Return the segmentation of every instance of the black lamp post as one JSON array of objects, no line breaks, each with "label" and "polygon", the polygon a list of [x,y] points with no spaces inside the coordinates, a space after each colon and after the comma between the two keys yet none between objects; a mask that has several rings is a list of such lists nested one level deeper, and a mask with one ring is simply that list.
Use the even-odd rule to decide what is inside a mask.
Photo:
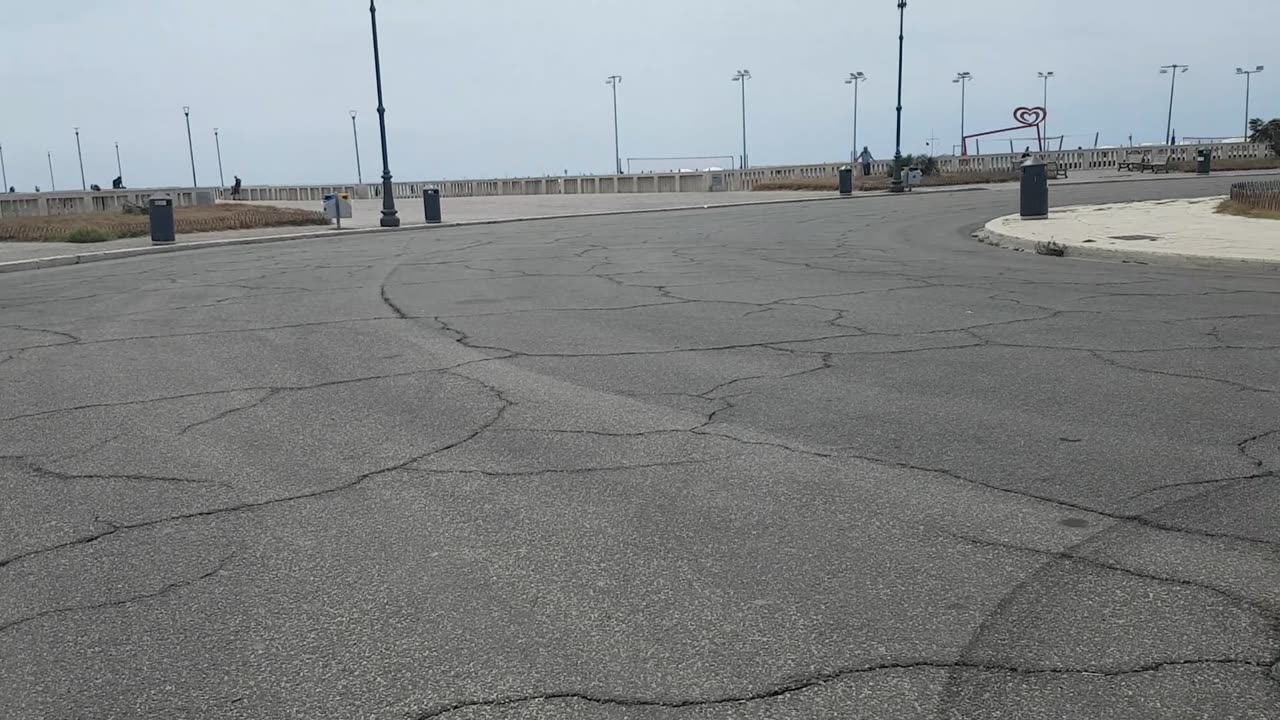
[{"label": "black lamp post", "polygon": [[353,138],[355,149],[355,156],[357,168],[357,175],[358,185],[363,185],[359,148],[357,126],[356,122],[357,116],[357,112],[355,109],[348,111],[352,122]]},{"label": "black lamp post", "polygon": [[746,82],[752,77],[749,70],[743,69],[737,71],[732,81],[741,83],[742,127],[742,148],[741,169],[746,171],[750,166],[747,151],[746,116],[746,109],[745,92]]},{"label": "black lamp post", "polygon": [[615,150],[616,172],[619,176],[623,174],[620,152],[618,121],[617,87],[622,81],[621,75],[612,75],[607,78],[606,83],[612,87],[613,103],[613,111],[615,142]]},{"label": "black lamp post", "polygon": [[386,130],[380,67],[379,47],[378,43],[375,1],[371,0],[370,7],[376,83],[380,132],[383,169],[382,176],[382,196],[383,204],[380,225],[384,227],[400,227],[400,222],[394,202],[392,180],[392,176],[389,167]]},{"label": "black lamp post", "polygon": [[220,187],[225,187],[222,162],[221,157],[220,148],[219,129],[214,127],[213,131],[215,138],[215,145],[217,157]]},{"label": "black lamp post", "polygon": [[190,106],[183,106],[183,110],[186,121],[186,126],[188,138],[190,162],[192,171],[193,189],[198,188],[194,158],[193,144],[191,132],[189,116],[190,110]]},{"label": "black lamp post", "polygon": [[905,9],[907,5],[907,0],[898,0],[897,6],[900,12],[899,56],[898,61],[898,73],[896,135],[894,161],[894,175],[892,179],[890,188],[891,192],[900,193],[905,190],[901,178],[901,169],[902,155],[901,151],[902,121],[903,54],[904,43]]},{"label": "black lamp post", "polygon": [[75,127],[74,130],[76,139],[77,151],[80,173],[82,181],[82,191],[87,190],[83,165],[83,161],[80,138],[79,127]]},{"label": "black lamp post", "polygon": [[118,176],[122,181],[123,177],[121,160],[120,158],[119,145],[118,141],[115,141],[115,152],[117,160],[117,166]]}]

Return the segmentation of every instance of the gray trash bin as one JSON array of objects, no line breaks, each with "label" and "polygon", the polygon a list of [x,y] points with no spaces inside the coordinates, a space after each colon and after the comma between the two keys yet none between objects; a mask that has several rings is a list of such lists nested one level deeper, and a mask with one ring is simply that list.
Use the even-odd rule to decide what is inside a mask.
[{"label": "gray trash bin", "polygon": [[440,191],[436,188],[426,188],[423,194],[425,222],[431,224],[442,223],[441,202]]},{"label": "gray trash bin", "polygon": [[849,166],[844,166],[839,169],[839,193],[843,196],[851,196],[854,190],[853,168]]},{"label": "gray trash bin", "polygon": [[1038,158],[1033,158],[1024,162],[1022,166],[1022,173],[1020,203],[1020,215],[1023,220],[1040,219],[1047,219],[1049,212],[1049,199],[1047,169],[1046,163]]},{"label": "gray trash bin", "polygon": [[148,198],[148,213],[151,239],[153,245],[164,245],[173,244],[176,240],[176,236],[174,212],[174,202],[172,198],[165,196]]},{"label": "gray trash bin", "polygon": [[1212,153],[1209,149],[1202,148],[1197,151],[1197,175],[1208,175],[1211,173]]}]

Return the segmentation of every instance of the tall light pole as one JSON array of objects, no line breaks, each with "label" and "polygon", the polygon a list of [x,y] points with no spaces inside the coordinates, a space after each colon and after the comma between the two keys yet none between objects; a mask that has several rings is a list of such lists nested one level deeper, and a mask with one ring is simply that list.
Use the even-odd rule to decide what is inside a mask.
[{"label": "tall light pole", "polygon": [[381,77],[375,1],[370,0],[370,10],[377,96],[382,162],[382,195],[383,205],[380,223],[381,227],[400,227],[400,222],[394,202],[392,180],[392,176],[389,167],[385,118]]},{"label": "tall light pole", "polygon": [[1166,132],[1166,145],[1171,144],[1172,138],[1172,119],[1176,78],[1179,72],[1184,73],[1188,71],[1189,65],[1172,64],[1160,67],[1160,74],[1171,74],[1171,85],[1167,125]]},{"label": "tall light pole", "polygon": [[353,139],[355,150],[355,156],[357,168],[357,177],[359,185],[363,185],[361,165],[356,118],[358,113],[354,109],[348,111],[352,122]]},{"label": "tall light pole", "polygon": [[1042,124],[1042,133],[1046,142],[1048,137],[1047,124],[1048,108],[1047,97],[1049,80],[1055,76],[1055,72],[1051,71],[1045,72],[1038,72],[1038,77],[1043,80],[1043,96],[1042,107],[1045,111],[1045,115]]},{"label": "tall light pole", "polygon": [[193,144],[189,116],[190,110],[190,106],[183,106],[183,110],[186,121],[186,126],[188,138],[190,162],[192,173],[192,185],[193,189],[198,188],[194,158]]},{"label": "tall light pole", "polygon": [[50,192],[56,192],[56,184],[53,169],[51,155],[51,151],[47,151],[47,155],[48,165],[50,176]]},{"label": "tall light pole", "polygon": [[960,118],[961,136],[961,144],[964,145],[964,136],[966,135],[965,124],[966,108],[966,93],[965,91],[967,83],[973,79],[972,73],[968,72],[959,72],[953,80],[953,83],[961,84],[962,93],[961,114]]},{"label": "tall light pole", "polygon": [[4,192],[9,186],[7,179],[7,172],[4,165],[3,150],[3,146],[0,144],[0,177],[3,181],[3,187],[0,187],[0,192]]},{"label": "tall light pole", "polygon": [[853,120],[853,147],[851,153],[851,168],[857,165],[858,144],[858,94],[859,85],[867,79],[865,73],[860,71],[851,73],[845,81],[846,85],[853,85],[854,91]]},{"label": "tall light pole", "polygon": [[750,71],[745,69],[737,70],[735,75],[732,79],[733,82],[739,82],[741,86],[742,102],[742,150],[741,169],[745,170],[749,168],[749,161],[747,149],[746,116],[746,108],[745,93],[746,81],[752,78]]},{"label": "tall light pole", "polygon": [[901,178],[901,169],[902,101],[904,44],[905,9],[907,5],[907,0],[898,0],[897,6],[900,13],[899,49],[898,64],[898,76],[894,165],[894,175],[891,181],[890,192],[900,193],[905,190]]},{"label": "tall light pole", "polygon": [[612,87],[615,146],[616,174],[623,175],[620,153],[617,95],[617,87],[622,81],[622,77],[618,75],[612,75],[607,78],[606,83]]},{"label": "tall light pole", "polygon": [[220,149],[219,128],[214,127],[213,131],[215,138],[215,144],[219,176],[219,187],[225,187]]},{"label": "tall light pole", "polygon": [[1264,71],[1264,66],[1259,65],[1253,70],[1247,70],[1238,67],[1236,70],[1236,75],[1244,75],[1246,79],[1245,125],[1245,138],[1246,142],[1250,136],[1250,108],[1251,78],[1252,74],[1260,73]]},{"label": "tall light pole", "polygon": [[73,127],[76,139],[77,151],[80,173],[82,181],[82,191],[87,189],[84,172],[80,138],[79,127]]},{"label": "tall light pole", "polygon": [[118,177],[123,183],[123,179],[122,166],[120,156],[119,145],[118,141],[114,142],[117,165]]}]

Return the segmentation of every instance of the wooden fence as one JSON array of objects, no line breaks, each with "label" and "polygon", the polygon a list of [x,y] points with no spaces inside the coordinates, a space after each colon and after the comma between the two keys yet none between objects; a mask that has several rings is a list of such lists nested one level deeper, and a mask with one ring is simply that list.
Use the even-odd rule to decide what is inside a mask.
[{"label": "wooden fence", "polygon": [[1248,181],[1232,184],[1230,191],[1231,200],[1250,207],[1258,209],[1280,212],[1280,181]]}]

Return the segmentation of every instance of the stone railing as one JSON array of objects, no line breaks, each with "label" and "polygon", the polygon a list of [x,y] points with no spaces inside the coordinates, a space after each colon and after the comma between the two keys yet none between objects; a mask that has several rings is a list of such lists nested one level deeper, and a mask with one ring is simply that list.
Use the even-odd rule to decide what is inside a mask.
[{"label": "stone railing", "polygon": [[1280,212],[1280,181],[1250,181],[1246,182],[1233,183],[1230,189],[1230,199],[1235,202],[1258,209]]},{"label": "stone railing", "polygon": [[[439,188],[443,197],[488,197],[492,196],[742,191],[753,189],[756,183],[792,179],[835,178],[842,163],[759,167],[741,170],[615,175],[393,182],[393,196],[400,199],[418,198],[427,187]],[[53,215],[119,211],[125,203],[144,204],[151,195],[161,193],[173,195],[179,206],[197,204],[203,191],[227,200],[227,190],[162,188],[119,191],[0,194],[0,218],[16,215]],[[1157,158],[1167,156],[1174,162],[1193,162],[1197,149],[1211,147],[1215,160],[1244,160],[1274,157],[1267,145],[1251,143],[1224,143],[1200,146],[1190,145],[1048,151],[1037,154],[1070,170],[1113,169],[1131,153],[1142,152]],[[348,193],[357,199],[375,199],[383,196],[381,183],[286,186],[246,186],[241,189],[240,200],[265,203],[298,202],[319,204],[327,194]],[[1012,172],[1022,161],[1021,153],[960,156],[941,156],[936,159],[942,173]],[[872,162],[872,174],[887,175],[892,166],[892,159]]]},{"label": "stone railing", "polygon": [[0,193],[0,218],[19,216],[51,216],[122,212],[126,205],[146,205],[149,198],[156,195],[166,195],[173,198],[177,206],[211,205],[219,194],[216,188],[147,188],[119,190],[47,192],[35,193]]}]

